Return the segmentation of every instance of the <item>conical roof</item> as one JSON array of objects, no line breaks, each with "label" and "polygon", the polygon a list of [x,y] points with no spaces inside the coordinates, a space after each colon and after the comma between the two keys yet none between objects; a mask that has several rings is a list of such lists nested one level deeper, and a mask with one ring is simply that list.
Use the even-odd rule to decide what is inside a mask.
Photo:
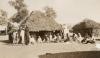
[{"label": "conical roof", "polygon": [[26,23],[24,24],[28,26],[30,31],[48,31],[61,30],[62,28],[63,27],[54,20],[54,19],[46,17],[45,14],[39,11],[34,11],[36,12],[33,12],[26,22]]},{"label": "conical roof", "polygon": [[98,23],[92,20],[88,19],[84,19],[83,21],[77,24],[72,28],[75,29],[80,29],[93,28],[100,28],[100,23]]}]

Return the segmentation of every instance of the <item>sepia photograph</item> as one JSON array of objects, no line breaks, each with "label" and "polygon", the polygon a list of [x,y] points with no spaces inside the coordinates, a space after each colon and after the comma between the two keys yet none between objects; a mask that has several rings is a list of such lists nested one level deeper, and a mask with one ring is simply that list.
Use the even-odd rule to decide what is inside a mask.
[{"label": "sepia photograph", "polygon": [[0,0],[0,58],[100,58],[100,0]]}]

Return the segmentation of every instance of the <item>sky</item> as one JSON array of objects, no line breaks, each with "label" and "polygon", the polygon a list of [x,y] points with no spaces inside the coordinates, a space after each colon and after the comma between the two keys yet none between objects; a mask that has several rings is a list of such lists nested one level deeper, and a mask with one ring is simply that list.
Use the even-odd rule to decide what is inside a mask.
[{"label": "sky", "polygon": [[[43,10],[44,7],[48,6],[53,8],[57,13],[57,18],[55,19],[58,23],[65,24],[75,24],[81,21],[85,18],[88,18],[98,22],[100,22],[99,18],[100,20],[100,0],[25,0],[26,6],[27,4],[28,9],[30,12],[36,10]],[[9,18],[15,13],[16,13],[16,11],[13,7],[8,4],[8,1],[11,1],[9,0],[0,0],[0,9],[4,9],[2,10],[7,11],[8,15],[8,19]]]}]

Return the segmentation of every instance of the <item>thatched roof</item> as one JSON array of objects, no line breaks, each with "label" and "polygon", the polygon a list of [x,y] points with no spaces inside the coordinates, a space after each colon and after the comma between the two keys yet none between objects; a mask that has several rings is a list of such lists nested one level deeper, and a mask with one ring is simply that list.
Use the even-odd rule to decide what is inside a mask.
[{"label": "thatched roof", "polygon": [[26,22],[25,24],[28,26],[30,31],[48,31],[61,30],[62,28],[63,27],[54,20],[54,19],[46,17],[45,14],[39,11],[34,11],[36,12],[33,12]]},{"label": "thatched roof", "polygon": [[100,28],[100,24],[92,20],[88,19],[84,19],[83,21],[79,23],[74,26],[73,25],[73,29],[80,29],[93,28]]}]

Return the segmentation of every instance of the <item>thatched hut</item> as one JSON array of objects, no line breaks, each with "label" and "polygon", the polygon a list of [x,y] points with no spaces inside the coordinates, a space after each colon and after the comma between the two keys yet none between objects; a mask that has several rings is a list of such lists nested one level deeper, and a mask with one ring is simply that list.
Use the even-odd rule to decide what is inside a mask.
[{"label": "thatched hut", "polygon": [[34,32],[35,33],[39,33],[41,35],[45,35],[43,34],[53,32],[58,33],[62,31],[62,26],[55,21],[54,19],[50,18],[49,19],[46,15],[45,17],[45,14],[39,11],[34,11],[36,12],[33,11],[28,19],[25,23],[25,25],[27,25],[31,34],[32,33]]},{"label": "thatched hut", "polygon": [[88,36],[92,37],[93,35],[97,37],[99,37],[100,35],[100,24],[94,21],[89,19],[87,19],[83,20],[83,21],[79,23],[74,26],[73,27],[73,32],[77,33],[81,33],[81,34],[83,37],[88,35]]}]

